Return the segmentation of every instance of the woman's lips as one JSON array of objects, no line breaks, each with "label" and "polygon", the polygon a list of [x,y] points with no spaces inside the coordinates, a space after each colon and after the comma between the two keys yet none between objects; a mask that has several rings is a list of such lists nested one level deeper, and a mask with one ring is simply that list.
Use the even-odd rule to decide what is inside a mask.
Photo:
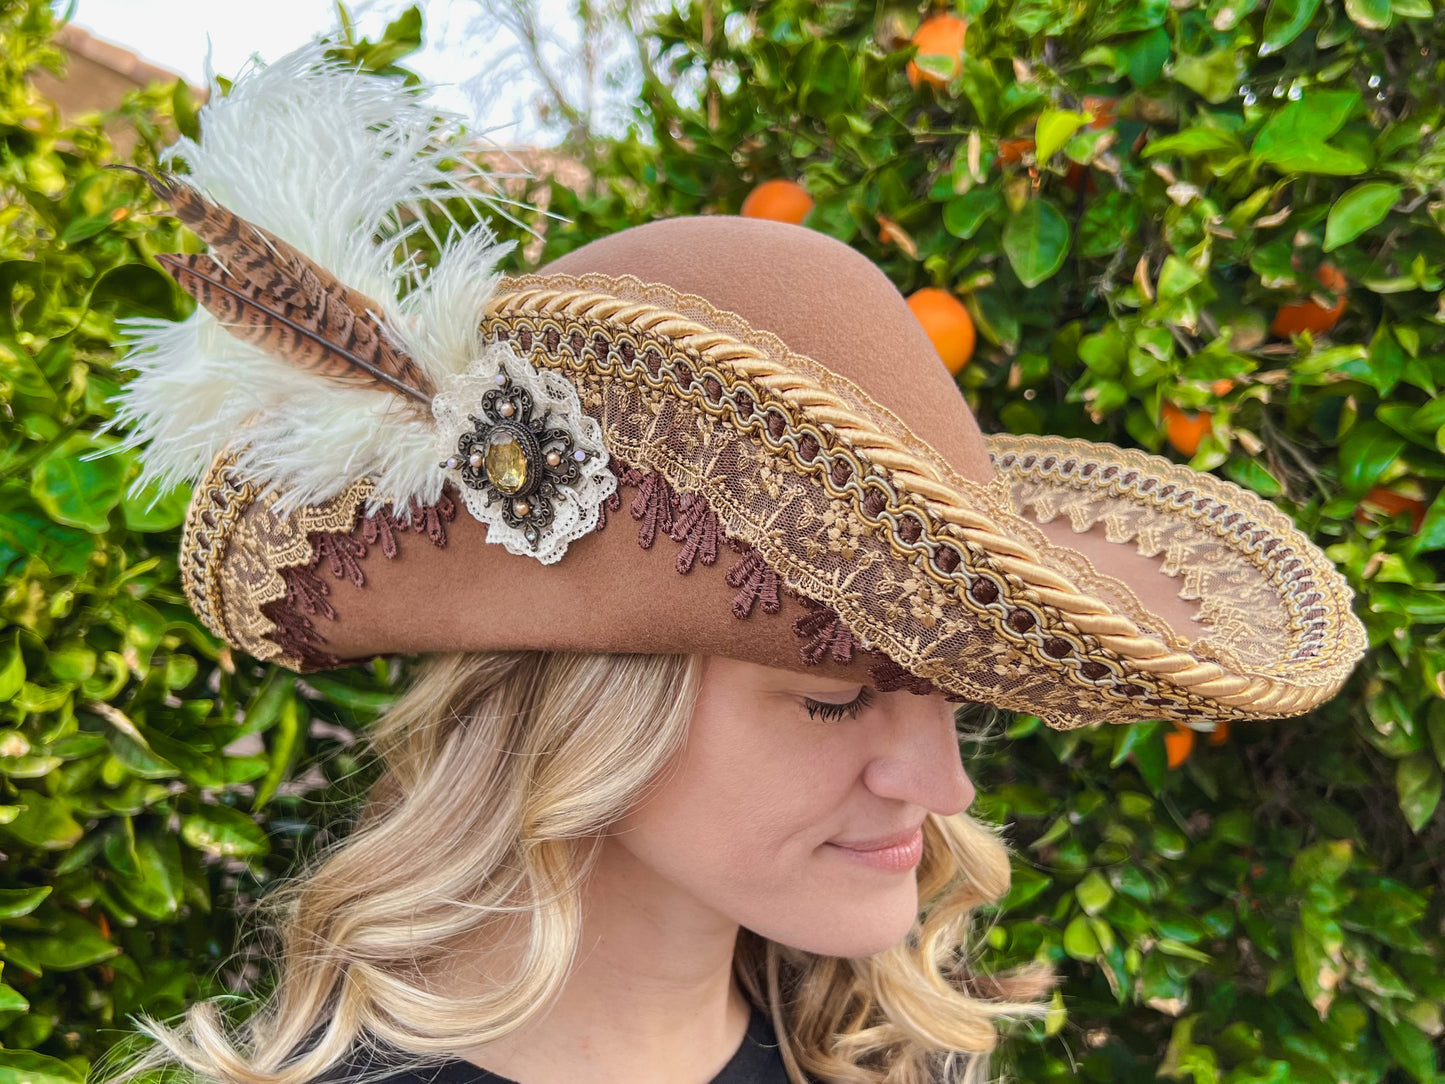
[{"label": "woman's lips", "polygon": [[824,844],[850,860],[888,872],[903,872],[913,869],[921,859],[923,847],[923,834],[921,827],[909,832],[875,840],[846,843],[832,842]]}]

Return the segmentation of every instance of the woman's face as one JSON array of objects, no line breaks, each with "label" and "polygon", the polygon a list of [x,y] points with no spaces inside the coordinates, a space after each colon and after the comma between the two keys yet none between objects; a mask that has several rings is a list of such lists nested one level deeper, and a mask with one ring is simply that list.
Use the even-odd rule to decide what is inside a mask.
[{"label": "woman's face", "polygon": [[[862,686],[721,657],[708,658],[685,747],[645,801],[621,821],[612,842],[625,850],[644,876],[653,876],[718,914],[769,939],[818,954],[846,957],[870,955],[897,943],[909,931],[918,911],[916,869],[921,853],[921,826],[927,813],[954,815],[969,806],[975,792],[961,764],[952,705],[941,694],[883,693]],[[839,710],[860,696],[865,698],[853,712]]]}]

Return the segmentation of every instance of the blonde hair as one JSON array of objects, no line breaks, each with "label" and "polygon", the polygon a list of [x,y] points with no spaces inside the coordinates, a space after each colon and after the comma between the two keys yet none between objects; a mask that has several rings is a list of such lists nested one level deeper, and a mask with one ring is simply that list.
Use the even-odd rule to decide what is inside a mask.
[{"label": "blonde hair", "polygon": [[[566,980],[579,942],[581,890],[601,834],[644,797],[683,743],[701,679],[704,656],[515,652],[437,655],[368,736],[383,769],[351,834],[270,901],[282,940],[276,988],[242,1026],[233,1026],[215,1001],[198,1002],[173,1026],[142,1017],[139,1030],[155,1042],[128,1062],[113,1082],[161,1068],[224,1084],[306,1084],[342,1063],[355,1044],[434,1059],[502,1037],[542,1013]],[[906,942],[872,958],[853,960],[814,956],[741,931],[733,965],[745,993],[771,1015],[791,1079],[900,1084],[984,1080],[1000,1017],[1034,1014],[1050,979],[1036,968],[989,981],[971,974],[966,950],[973,908],[1002,895],[1009,883],[1008,853],[991,830],[963,815],[928,820],[919,874],[921,917]],[[519,967],[479,991],[441,991],[429,976],[500,921],[523,924],[526,951]]]}]

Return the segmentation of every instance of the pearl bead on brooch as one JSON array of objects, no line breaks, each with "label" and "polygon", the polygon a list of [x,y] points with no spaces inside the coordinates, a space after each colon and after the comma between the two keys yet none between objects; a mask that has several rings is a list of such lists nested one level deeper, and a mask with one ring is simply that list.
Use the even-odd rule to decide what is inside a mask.
[{"label": "pearl bead on brooch", "polygon": [[513,506],[514,512],[520,516],[525,516],[529,515],[531,510],[530,505],[527,501],[516,501]]},{"label": "pearl bead on brooch", "polygon": [[504,417],[511,417],[515,412],[515,407],[513,403],[509,401],[505,401],[498,407],[498,413]]},{"label": "pearl bead on brooch", "polygon": [[549,466],[554,468],[560,465],[561,457],[559,453],[555,451],[547,452],[546,461]]},{"label": "pearl bead on brooch", "polygon": [[469,458],[470,466],[474,469],[480,469],[484,463],[483,455],[479,452],[473,452]]},{"label": "pearl bead on brooch", "polygon": [[460,462],[456,456],[451,456],[446,461],[445,465],[446,469],[453,470],[458,469]]}]

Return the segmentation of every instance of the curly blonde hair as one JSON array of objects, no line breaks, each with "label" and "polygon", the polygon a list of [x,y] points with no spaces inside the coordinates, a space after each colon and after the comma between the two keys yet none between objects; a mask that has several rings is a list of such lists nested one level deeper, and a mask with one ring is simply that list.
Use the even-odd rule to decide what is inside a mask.
[{"label": "curly blonde hair", "polygon": [[[350,835],[269,900],[282,943],[276,988],[242,1025],[232,1025],[217,1001],[197,1002],[173,1025],[143,1017],[139,1030],[153,1041],[110,1080],[117,1082],[160,1068],[218,1084],[304,1084],[339,1070],[356,1045],[404,1052],[415,1065],[498,1039],[539,1016],[566,981],[581,937],[581,891],[602,834],[641,799],[684,743],[706,657],[517,651],[434,656],[368,736],[383,768]],[[960,815],[928,818],[919,872],[920,918],[905,942],[865,960],[820,957],[741,932],[733,964],[742,989],[772,1017],[790,1079],[887,1084],[984,1081],[1001,1018],[1035,1015],[1050,978],[1036,968],[985,981],[969,969],[968,941],[974,907],[1002,896],[1009,883],[1008,854],[991,829]],[[442,991],[429,979],[451,955],[503,922],[522,923],[526,933],[523,965],[480,990]]]}]

